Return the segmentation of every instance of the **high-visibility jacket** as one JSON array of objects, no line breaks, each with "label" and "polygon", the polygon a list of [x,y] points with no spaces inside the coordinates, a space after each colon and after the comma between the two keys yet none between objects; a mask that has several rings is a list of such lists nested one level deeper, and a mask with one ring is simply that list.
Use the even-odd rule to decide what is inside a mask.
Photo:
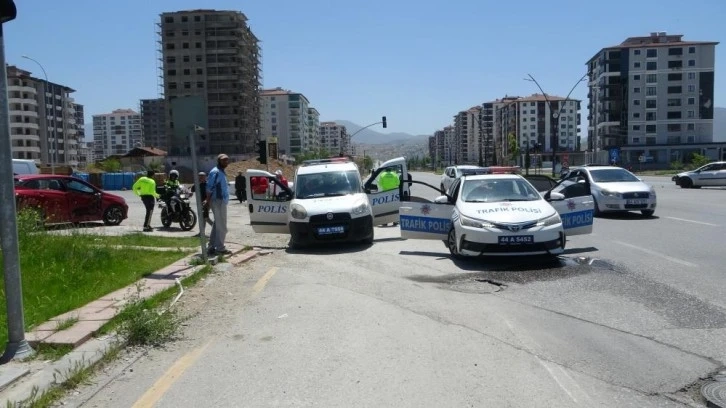
[{"label": "high-visibility jacket", "polygon": [[132,188],[134,192],[137,196],[149,195],[159,198],[159,195],[156,191],[156,184],[155,180],[146,176],[142,176],[133,184]]},{"label": "high-visibility jacket", "polygon": [[380,184],[379,189],[381,191],[385,191],[392,190],[398,188],[399,184],[399,178],[397,174],[390,171],[386,171],[380,176],[379,183]]}]

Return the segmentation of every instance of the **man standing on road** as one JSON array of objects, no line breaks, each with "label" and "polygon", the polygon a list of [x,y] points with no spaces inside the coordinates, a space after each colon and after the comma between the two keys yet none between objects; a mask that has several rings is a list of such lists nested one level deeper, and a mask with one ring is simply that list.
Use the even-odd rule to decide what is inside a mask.
[{"label": "man standing on road", "polygon": [[227,232],[227,209],[229,198],[228,180],[224,170],[227,166],[229,162],[229,157],[225,154],[219,154],[217,160],[217,166],[212,169],[209,174],[206,189],[206,199],[203,204],[210,207],[214,216],[214,221],[210,235],[210,239],[208,249],[208,255],[213,256],[219,254],[231,254],[224,244]]},{"label": "man standing on road", "polygon": [[156,190],[156,183],[153,178],[154,174],[154,170],[148,170],[146,175],[139,178],[132,187],[133,190],[136,195],[141,197],[142,202],[145,206],[146,212],[143,231],[146,232],[150,232],[154,230],[150,225],[156,199],[160,197]]}]

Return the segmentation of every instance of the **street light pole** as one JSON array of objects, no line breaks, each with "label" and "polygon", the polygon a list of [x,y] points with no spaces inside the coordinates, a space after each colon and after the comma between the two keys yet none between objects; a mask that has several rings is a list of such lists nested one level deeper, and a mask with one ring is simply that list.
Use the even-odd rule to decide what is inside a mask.
[{"label": "street light pole", "polygon": [[535,83],[542,93],[548,106],[554,120],[555,134],[550,136],[555,138],[552,139],[552,176],[556,178],[556,159],[557,147],[559,143],[559,118],[566,103],[568,101],[571,94],[580,82],[582,82],[588,78],[588,74],[586,74],[576,82],[558,108],[556,112],[555,112],[547,95],[540,85],[532,75],[528,74],[529,79],[525,78],[525,80],[530,81]]},{"label": "street light pole", "polygon": [[51,164],[51,174],[55,174],[55,169],[57,150],[57,139],[55,101],[55,96],[46,72],[42,64],[41,64],[36,60],[26,55],[22,55],[22,58],[32,61],[38,65],[42,71],[44,75],[46,83],[44,87],[43,103],[47,106],[45,95],[45,89],[47,86],[50,90],[51,95],[52,123],[53,151],[51,155],[49,146],[49,153]]}]

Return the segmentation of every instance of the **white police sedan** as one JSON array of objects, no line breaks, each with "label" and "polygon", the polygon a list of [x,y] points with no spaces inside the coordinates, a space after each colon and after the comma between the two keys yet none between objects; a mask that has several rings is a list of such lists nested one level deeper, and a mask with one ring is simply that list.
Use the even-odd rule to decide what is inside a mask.
[{"label": "white police sedan", "polygon": [[564,251],[567,235],[591,234],[593,225],[594,201],[584,185],[568,197],[562,193],[550,191],[542,196],[523,176],[511,174],[464,176],[456,180],[446,194],[435,199],[433,203],[415,202],[402,202],[400,209],[400,228],[402,237],[412,239],[443,239],[453,257],[486,255],[492,256],[560,254]]}]

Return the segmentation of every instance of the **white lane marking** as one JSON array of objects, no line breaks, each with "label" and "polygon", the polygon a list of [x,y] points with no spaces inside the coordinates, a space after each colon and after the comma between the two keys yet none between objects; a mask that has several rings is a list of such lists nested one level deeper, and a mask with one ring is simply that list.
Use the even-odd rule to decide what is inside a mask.
[{"label": "white lane marking", "polygon": [[[527,347],[532,355],[536,358],[539,364],[548,372],[551,377],[558,385],[569,397],[573,402],[579,405],[577,398],[573,394],[563,383],[553,369],[553,367],[558,369],[563,374],[573,387],[578,389],[583,399],[591,403],[592,402],[589,396],[571,376],[566,371],[563,367],[558,364],[545,361],[539,358],[539,357],[531,348]],[[503,320],[508,327],[511,333],[526,347],[521,337],[516,334],[512,325],[505,317]],[[530,342],[534,344],[537,348],[541,348],[534,340],[530,338]]]},{"label": "white lane marking", "polygon": [[680,221],[693,223],[703,225],[711,226],[715,227],[719,227],[719,225],[715,224],[697,221],[685,219],[674,217],[663,217],[670,219]]},{"label": "white lane marking", "polygon": [[675,263],[677,263],[684,266],[696,268],[699,266],[696,264],[678,259],[661,253],[644,248],[634,245],[619,241],[612,241],[615,243],[628,247],[647,253],[654,256],[663,258]]}]

